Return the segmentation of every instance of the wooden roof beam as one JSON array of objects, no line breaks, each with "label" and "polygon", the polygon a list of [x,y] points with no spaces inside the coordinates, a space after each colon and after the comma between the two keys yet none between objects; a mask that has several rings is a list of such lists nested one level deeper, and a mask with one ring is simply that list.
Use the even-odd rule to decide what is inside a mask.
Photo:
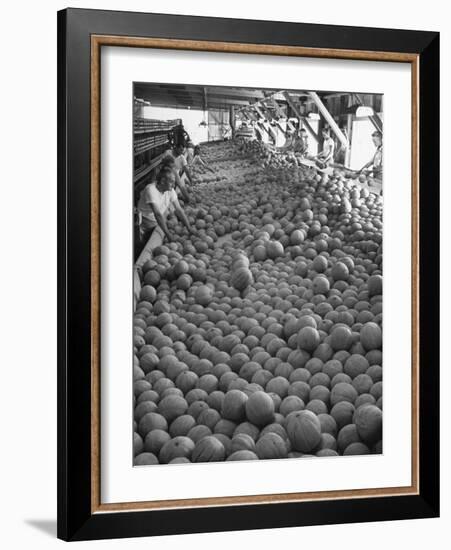
[{"label": "wooden roof beam", "polygon": [[319,111],[327,122],[339,140],[345,148],[349,148],[349,143],[346,137],[343,133],[334,119],[316,92],[308,92],[313,100]]}]

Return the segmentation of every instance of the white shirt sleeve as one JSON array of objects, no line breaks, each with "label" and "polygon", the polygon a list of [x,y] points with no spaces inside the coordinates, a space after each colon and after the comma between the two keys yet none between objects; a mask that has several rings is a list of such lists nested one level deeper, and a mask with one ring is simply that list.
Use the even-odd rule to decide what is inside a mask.
[{"label": "white shirt sleeve", "polygon": [[155,186],[149,186],[148,189],[146,198],[146,202],[151,204],[161,211],[162,209],[163,203],[163,199],[162,195]]},{"label": "white shirt sleeve", "polygon": [[170,202],[175,206],[180,206],[177,195],[176,191],[173,188],[170,192]]}]

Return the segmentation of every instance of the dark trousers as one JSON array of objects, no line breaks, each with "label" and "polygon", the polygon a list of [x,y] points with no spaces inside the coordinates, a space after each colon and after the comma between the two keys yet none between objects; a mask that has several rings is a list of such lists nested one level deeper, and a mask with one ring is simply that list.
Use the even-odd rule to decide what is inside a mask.
[{"label": "dark trousers", "polygon": [[150,238],[155,228],[156,227],[145,228],[141,225],[135,225],[134,238],[134,248],[135,262],[139,256]]}]

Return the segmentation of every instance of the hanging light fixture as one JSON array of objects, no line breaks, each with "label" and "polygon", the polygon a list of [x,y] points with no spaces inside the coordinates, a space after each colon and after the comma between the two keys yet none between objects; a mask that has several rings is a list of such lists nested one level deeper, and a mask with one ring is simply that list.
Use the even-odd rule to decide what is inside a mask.
[{"label": "hanging light fixture", "polygon": [[362,105],[358,105],[355,111],[356,116],[359,117],[367,117],[374,116],[374,111],[372,107],[370,107]]}]

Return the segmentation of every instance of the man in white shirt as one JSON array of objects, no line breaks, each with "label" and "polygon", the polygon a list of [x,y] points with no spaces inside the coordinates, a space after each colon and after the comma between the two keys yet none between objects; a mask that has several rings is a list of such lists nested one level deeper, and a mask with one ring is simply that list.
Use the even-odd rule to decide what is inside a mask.
[{"label": "man in white shirt", "polygon": [[187,143],[185,154],[184,156],[185,156],[188,166],[190,166],[194,157],[194,149],[195,149],[194,145],[191,141]]},{"label": "man in white shirt", "polygon": [[187,178],[192,185],[192,178],[189,170],[187,161],[184,155],[184,147],[180,145],[174,148],[174,152],[175,164],[179,174],[179,176],[183,184]]},{"label": "man in white shirt", "polygon": [[174,156],[172,154],[164,157],[161,161],[160,165],[160,169],[165,167],[169,167],[172,169],[175,176],[175,190],[178,196],[181,195],[184,201],[187,203],[189,202],[189,195],[185,184],[180,178],[178,169],[177,169]]},{"label": "man in white shirt", "polygon": [[202,159],[200,155],[201,152],[199,144],[194,147],[194,153],[192,161],[189,167],[193,167],[197,164],[199,164],[212,173],[215,174],[215,171]]},{"label": "man in white shirt", "polygon": [[138,203],[138,209],[141,215],[140,234],[140,239],[142,244],[146,243],[155,228],[159,225],[169,242],[173,239],[167,227],[166,221],[166,217],[172,207],[176,215],[183,223],[190,233],[194,232],[183,210],[180,205],[174,188],[175,180],[175,176],[173,170],[169,167],[163,167],[157,175],[157,181],[149,184],[142,190]]},{"label": "man in white shirt", "polygon": [[376,150],[373,157],[370,161],[366,163],[358,173],[361,173],[368,170],[368,173],[372,173],[373,178],[380,180],[382,180],[383,151],[382,148],[382,133],[379,131],[375,131],[372,135],[373,142],[376,147]]},{"label": "man in white shirt", "polygon": [[334,157],[335,144],[333,140],[330,136],[330,133],[328,129],[323,129],[322,133],[323,141],[323,148],[321,152],[316,156],[321,166],[322,167],[326,167],[333,161]]}]

